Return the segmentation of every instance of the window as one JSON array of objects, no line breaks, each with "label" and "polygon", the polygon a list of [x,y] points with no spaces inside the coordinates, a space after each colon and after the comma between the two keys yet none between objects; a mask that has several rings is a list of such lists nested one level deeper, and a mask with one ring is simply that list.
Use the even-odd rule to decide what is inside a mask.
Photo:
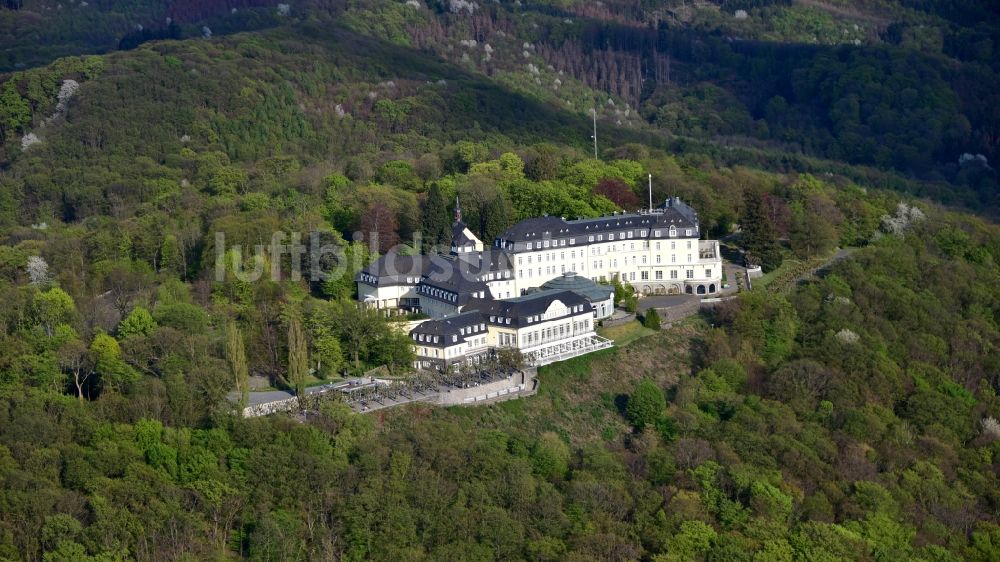
[{"label": "window", "polygon": [[686,278],[691,279],[695,278],[694,277],[694,271],[692,270],[687,270],[686,273]]},{"label": "window", "polygon": [[630,272],[629,275],[629,279],[630,281],[634,281],[635,279],[635,272]]},{"label": "window", "polygon": [[571,238],[570,241],[570,245],[575,245],[575,238]]},{"label": "window", "polygon": [[655,273],[655,278],[658,280],[662,280],[663,278],[663,271],[661,270],[657,270]]},{"label": "window", "polygon": [[660,237],[661,233],[661,231],[659,230],[654,230],[653,232],[653,236],[656,237]]},{"label": "window", "polygon": [[671,242],[671,250],[676,249],[676,242]]},{"label": "window", "polygon": [[640,236],[643,237],[647,236],[647,230],[644,229],[640,231]]},{"label": "window", "polygon": [[686,236],[690,237],[691,235],[692,237],[692,229],[686,229]]},{"label": "window", "polygon": [[658,242],[655,243],[655,248],[656,250],[660,250],[660,243]]},{"label": "window", "polygon": [[687,248],[690,249],[692,248],[692,242],[689,240],[687,243]]},{"label": "window", "polygon": [[657,254],[659,255],[656,255],[656,262],[657,264],[661,263],[661,255]]},{"label": "window", "polygon": [[611,233],[608,238],[611,241],[615,240],[615,234]]},{"label": "window", "polygon": [[676,237],[677,233],[676,232],[676,228],[673,226],[672,225],[669,229],[669,235],[671,238]]},{"label": "window", "polygon": [[641,279],[644,280],[648,280],[649,278],[649,272],[647,271],[642,271],[641,274]]},{"label": "window", "polygon": [[705,272],[705,277],[707,278],[711,278],[712,276],[712,270],[710,269],[706,269]]},{"label": "window", "polygon": [[533,244],[532,242],[528,242],[526,248],[528,250],[532,250],[533,246]]},{"label": "window", "polygon": [[672,254],[671,257],[671,263],[676,263],[676,254]]},{"label": "window", "polygon": [[594,237],[595,236],[591,235],[588,237],[589,241],[589,242],[593,242],[594,241]]},{"label": "window", "polygon": [[671,270],[670,274],[670,278],[673,279],[677,279],[678,277],[677,273],[679,273],[675,270]]},{"label": "window", "polygon": [[523,258],[519,256],[518,258],[518,262],[517,262],[519,266],[523,264]]}]

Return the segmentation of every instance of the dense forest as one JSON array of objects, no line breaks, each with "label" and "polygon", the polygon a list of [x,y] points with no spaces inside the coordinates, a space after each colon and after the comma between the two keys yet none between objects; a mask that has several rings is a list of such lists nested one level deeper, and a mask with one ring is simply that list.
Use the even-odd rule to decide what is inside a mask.
[{"label": "dense forest", "polygon": [[[989,2],[863,0],[674,2],[270,1],[22,1],[0,7],[0,186],[0,560],[438,560],[987,561],[1000,559],[1000,236],[997,225],[997,12]],[[333,401],[304,416],[239,417],[250,379],[292,391],[376,369],[405,378],[413,361],[409,341],[391,320],[355,305],[354,272],[385,251],[428,252],[448,241],[455,196],[471,229],[487,240],[518,220],[532,216],[594,217],[642,206],[649,173],[655,200],[677,195],[697,209],[706,236],[724,238],[767,272],[752,290],[680,324],[633,326],[614,349],[541,368],[539,395],[483,408],[445,409],[417,406],[362,416]],[[323,281],[291,274],[314,264],[260,255],[272,277],[250,282],[243,275],[275,233],[302,233],[306,244],[337,247],[318,267],[343,274]],[[591,150],[591,109],[598,115],[598,159]]]}]

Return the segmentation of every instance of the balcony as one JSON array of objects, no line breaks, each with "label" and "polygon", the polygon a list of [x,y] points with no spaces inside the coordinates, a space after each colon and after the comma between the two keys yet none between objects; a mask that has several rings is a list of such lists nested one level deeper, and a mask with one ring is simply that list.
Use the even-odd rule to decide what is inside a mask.
[{"label": "balcony", "polygon": [[536,367],[568,359],[612,347],[613,341],[596,335],[591,336],[542,348],[525,354],[525,360],[527,364]]}]

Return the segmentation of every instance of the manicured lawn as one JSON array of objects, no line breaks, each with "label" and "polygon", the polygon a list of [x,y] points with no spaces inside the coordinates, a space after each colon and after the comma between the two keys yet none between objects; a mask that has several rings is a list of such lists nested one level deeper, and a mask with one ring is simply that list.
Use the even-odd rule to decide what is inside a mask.
[{"label": "manicured lawn", "polygon": [[638,320],[637,320],[618,326],[597,329],[599,335],[613,340],[616,346],[621,347],[641,338],[655,333],[655,331],[644,327]]}]

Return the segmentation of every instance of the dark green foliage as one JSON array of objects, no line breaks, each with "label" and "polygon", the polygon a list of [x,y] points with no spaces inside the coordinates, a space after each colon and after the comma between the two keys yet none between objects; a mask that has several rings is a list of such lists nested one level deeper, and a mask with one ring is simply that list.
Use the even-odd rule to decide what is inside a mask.
[{"label": "dark green foliage", "polygon": [[653,427],[662,416],[666,406],[664,395],[662,391],[654,382],[643,379],[636,387],[633,393],[629,396],[625,411],[627,417],[630,422],[638,431],[642,431],[647,427]]},{"label": "dark green foliage", "polygon": [[[400,2],[298,2],[282,17],[272,3],[170,2],[185,41],[152,41],[110,56],[69,58],[7,75],[0,87],[3,168],[0,196],[0,559],[59,560],[890,560],[996,560],[1000,543],[998,449],[1000,238],[995,225],[918,202],[924,220],[889,229],[899,201],[888,189],[970,206],[996,201],[995,24],[985,2],[877,2],[880,31],[856,32],[863,46],[846,45],[874,5],[726,1],[721,8],[579,1],[480,5],[472,15],[436,1],[419,10]],[[325,378],[388,366],[391,376],[409,376],[412,342],[379,312],[357,307],[353,277],[374,255],[352,236],[373,204],[401,240],[422,229],[425,242],[448,241],[451,199],[460,194],[466,223],[486,241],[515,220],[544,214],[571,217],[608,215],[643,191],[650,172],[656,201],[677,194],[697,208],[703,231],[727,234],[739,215],[746,249],[769,270],[780,264],[779,238],[801,259],[828,255],[838,244],[864,246],[815,275],[791,275],[640,341],[541,368],[538,395],[487,407],[440,409],[419,405],[364,416],[330,400],[304,418],[234,416],[257,376],[276,384],[289,369]],[[60,11],[26,1],[20,10],[0,10],[0,68],[113,45],[142,22],[123,47],[154,34],[167,14],[163,1],[65,3]],[[309,256],[264,256],[260,280],[251,279],[254,246],[268,244],[274,232],[314,232],[306,246],[347,249],[319,256],[320,268],[345,272],[328,280],[308,279]],[[64,79],[82,84],[63,115],[51,120]],[[598,100],[601,160],[591,158],[589,107]],[[44,258],[50,276],[33,284],[26,268],[32,257]],[[634,311],[637,299],[621,284],[615,300]],[[21,138],[30,131],[43,140],[21,152]],[[243,29],[277,25],[272,31],[225,35]],[[508,353],[500,361],[513,367],[524,359]],[[216,36],[199,39],[206,22]]]},{"label": "dark green foliage", "polygon": [[422,232],[425,244],[432,246],[449,244],[451,235],[450,222],[448,218],[447,204],[439,186],[436,182],[431,185],[422,209]]},{"label": "dark green foliage", "polygon": [[648,308],[643,317],[643,326],[649,329],[655,330],[659,330],[661,326],[659,314],[655,308]]},{"label": "dark green foliage", "polygon": [[773,223],[767,211],[764,192],[751,188],[744,191],[743,209],[740,220],[740,225],[743,233],[741,242],[746,252],[746,260],[749,265],[759,265],[766,272],[774,269],[781,265],[782,259]]}]

